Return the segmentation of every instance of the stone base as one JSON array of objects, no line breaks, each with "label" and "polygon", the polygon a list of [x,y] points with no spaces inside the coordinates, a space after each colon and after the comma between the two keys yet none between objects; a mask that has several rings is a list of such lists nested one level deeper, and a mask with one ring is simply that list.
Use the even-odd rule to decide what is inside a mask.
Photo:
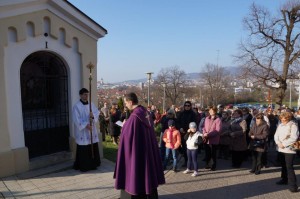
[{"label": "stone base", "polygon": [[[45,167],[48,166],[53,165],[67,161],[74,160],[76,152],[76,143],[74,138],[70,136],[69,140],[70,150],[68,153],[67,151],[40,157],[34,158],[29,161],[29,157],[28,148],[24,147],[8,151],[0,152],[0,178],[22,173],[27,171]],[[99,149],[100,157],[103,158],[103,147],[102,140],[103,139],[99,139]],[[99,132],[99,137],[101,138],[101,134]]]},{"label": "stone base", "polygon": [[29,164],[28,151],[27,147],[21,147],[23,148],[14,149],[10,151],[2,152],[0,154],[0,163],[1,161],[0,168],[0,177],[4,177],[20,173],[24,172],[29,170]]},{"label": "stone base", "polygon": [[29,170],[34,170],[51,166],[65,162],[72,160],[72,152],[66,151],[62,151],[56,153],[43,156],[38,157],[31,159],[29,165],[30,165]]}]

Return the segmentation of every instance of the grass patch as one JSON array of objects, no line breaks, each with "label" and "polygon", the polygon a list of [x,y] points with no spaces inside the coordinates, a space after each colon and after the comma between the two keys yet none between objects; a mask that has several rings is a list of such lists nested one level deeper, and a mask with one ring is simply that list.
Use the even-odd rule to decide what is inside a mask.
[{"label": "grass patch", "polygon": [[[101,143],[103,143],[103,152],[104,158],[105,158],[113,162],[116,162],[118,150],[118,146],[113,144],[112,140],[111,142],[111,137],[107,135],[106,136],[105,141]],[[157,136],[156,136],[159,143],[159,138],[161,137]]]},{"label": "grass patch", "polygon": [[105,141],[103,143],[103,152],[104,158],[105,158],[113,162],[116,162],[118,149],[118,146],[113,144],[112,140],[111,142],[111,137],[107,135],[106,136]]}]

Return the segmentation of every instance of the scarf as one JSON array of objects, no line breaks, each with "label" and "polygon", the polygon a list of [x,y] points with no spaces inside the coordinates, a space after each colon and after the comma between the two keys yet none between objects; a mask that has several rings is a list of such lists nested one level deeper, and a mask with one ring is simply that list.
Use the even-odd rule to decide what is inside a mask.
[{"label": "scarf", "polygon": [[170,140],[170,145],[172,149],[174,149],[173,136],[173,134],[174,128],[169,129],[171,128],[169,128],[167,134],[167,139]]},{"label": "scarf", "polygon": [[239,123],[244,119],[241,117],[237,117],[239,118],[235,118],[231,121],[231,125],[234,124]]}]

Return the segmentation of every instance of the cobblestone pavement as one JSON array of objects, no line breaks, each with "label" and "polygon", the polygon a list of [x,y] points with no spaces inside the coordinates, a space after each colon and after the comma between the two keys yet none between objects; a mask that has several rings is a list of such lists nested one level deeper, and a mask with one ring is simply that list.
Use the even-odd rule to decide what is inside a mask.
[{"label": "cobblestone pavement", "polygon": [[[279,180],[280,172],[280,168],[274,166],[274,152],[270,152],[270,167],[262,169],[261,175],[250,174],[249,171],[251,162],[250,160],[243,163],[242,168],[236,169],[231,168],[230,160],[226,160],[218,159],[216,171],[211,171],[203,168],[205,163],[201,161],[202,153],[199,157],[200,176],[192,177],[191,174],[183,174],[184,167],[178,172],[166,171],[165,175],[167,183],[159,187],[158,191],[161,199],[188,199],[199,198],[203,199],[207,198],[218,199],[262,198],[283,199],[287,198],[300,199],[300,192],[296,193],[289,193],[287,185],[279,186],[274,183]],[[113,177],[114,163],[103,158],[102,163],[98,170],[83,173],[71,169],[30,178],[26,178],[19,176],[13,176],[0,179],[0,198],[45,198],[54,199],[69,198],[73,199],[82,198],[119,198],[119,191],[114,189],[114,182]],[[299,157],[295,169],[299,181],[300,172]],[[179,166],[183,163],[181,159]]]}]

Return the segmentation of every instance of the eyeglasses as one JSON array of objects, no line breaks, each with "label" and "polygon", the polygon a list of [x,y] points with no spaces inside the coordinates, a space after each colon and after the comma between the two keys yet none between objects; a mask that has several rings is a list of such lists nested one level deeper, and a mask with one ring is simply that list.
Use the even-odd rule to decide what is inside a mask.
[{"label": "eyeglasses", "polygon": [[192,105],[187,104],[183,105],[186,107],[190,107]]}]

